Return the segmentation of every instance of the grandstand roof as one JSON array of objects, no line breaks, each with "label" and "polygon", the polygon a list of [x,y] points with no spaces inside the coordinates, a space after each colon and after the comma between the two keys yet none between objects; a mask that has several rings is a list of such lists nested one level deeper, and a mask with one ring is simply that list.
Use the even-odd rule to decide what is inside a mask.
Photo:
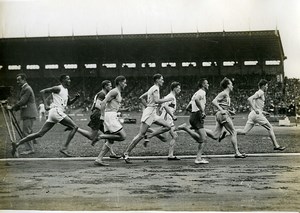
[{"label": "grandstand roof", "polygon": [[285,58],[279,32],[275,30],[267,31],[218,32],[194,33],[145,34],[84,36],[52,37],[14,38],[4,38],[0,39],[0,65],[17,64],[31,64],[84,63],[114,63],[121,62],[125,63],[148,62],[207,61],[270,60],[283,60]]}]

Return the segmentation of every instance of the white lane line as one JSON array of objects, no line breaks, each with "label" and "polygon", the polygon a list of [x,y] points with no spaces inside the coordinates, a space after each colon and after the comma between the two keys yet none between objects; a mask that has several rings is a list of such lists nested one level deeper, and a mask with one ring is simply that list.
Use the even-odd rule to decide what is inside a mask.
[{"label": "white lane line", "polygon": [[[96,157],[69,157],[64,158],[12,158],[0,159],[0,162],[17,161],[91,161],[96,159]],[[256,153],[252,154],[247,154],[248,157],[281,157],[300,156],[300,153]],[[130,156],[131,159],[142,160],[150,160],[163,159],[167,159],[167,157],[165,156]],[[223,155],[203,155],[203,157],[210,158],[233,158],[235,154],[227,154]],[[196,157],[196,155],[187,155],[183,156],[176,156],[182,159],[192,159]],[[103,158],[107,160],[109,159],[114,160],[108,157]]]}]

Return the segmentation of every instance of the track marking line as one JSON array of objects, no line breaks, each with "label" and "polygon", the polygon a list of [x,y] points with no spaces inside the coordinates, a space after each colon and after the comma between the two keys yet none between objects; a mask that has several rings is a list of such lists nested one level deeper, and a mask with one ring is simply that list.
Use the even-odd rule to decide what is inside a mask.
[{"label": "track marking line", "polygon": [[[0,162],[21,161],[91,161],[96,159],[98,157],[70,157],[66,158],[10,158],[0,159]],[[300,156],[300,153],[255,153],[251,154],[247,154],[247,157],[285,157],[296,156],[296,157]],[[167,156],[130,156],[131,159],[140,160],[159,160],[159,159],[163,160],[167,160]],[[223,155],[203,155],[204,158],[234,158],[234,154],[225,154]],[[187,155],[183,156],[176,156],[182,159],[193,159],[197,156],[195,155]],[[111,159],[108,157],[104,157],[105,160],[114,160],[116,159]]]}]

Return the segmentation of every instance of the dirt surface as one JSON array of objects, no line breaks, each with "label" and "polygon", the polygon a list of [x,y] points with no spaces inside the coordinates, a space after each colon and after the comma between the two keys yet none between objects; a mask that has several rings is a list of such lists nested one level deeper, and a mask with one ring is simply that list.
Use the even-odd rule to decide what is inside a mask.
[{"label": "dirt surface", "polygon": [[0,172],[1,176],[0,183],[0,209],[53,210],[161,210],[186,211],[300,211],[300,155],[297,156],[265,157],[249,157],[245,159],[223,158],[211,158],[208,165],[195,165],[192,159],[184,159],[180,161],[154,160],[134,160],[134,164],[130,165],[126,164],[121,160],[109,160],[110,167],[95,167],[92,161],[57,160],[23,161],[0,161]]}]

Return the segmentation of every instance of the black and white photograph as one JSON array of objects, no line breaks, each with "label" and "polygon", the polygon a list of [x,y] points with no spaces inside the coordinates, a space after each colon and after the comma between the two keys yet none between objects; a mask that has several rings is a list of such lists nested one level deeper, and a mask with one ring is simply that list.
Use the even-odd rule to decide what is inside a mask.
[{"label": "black and white photograph", "polygon": [[0,0],[0,213],[15,212],[136,212],[192,212],[299,212],[300,204],[300,1],[296,0],[80,0]]}]

